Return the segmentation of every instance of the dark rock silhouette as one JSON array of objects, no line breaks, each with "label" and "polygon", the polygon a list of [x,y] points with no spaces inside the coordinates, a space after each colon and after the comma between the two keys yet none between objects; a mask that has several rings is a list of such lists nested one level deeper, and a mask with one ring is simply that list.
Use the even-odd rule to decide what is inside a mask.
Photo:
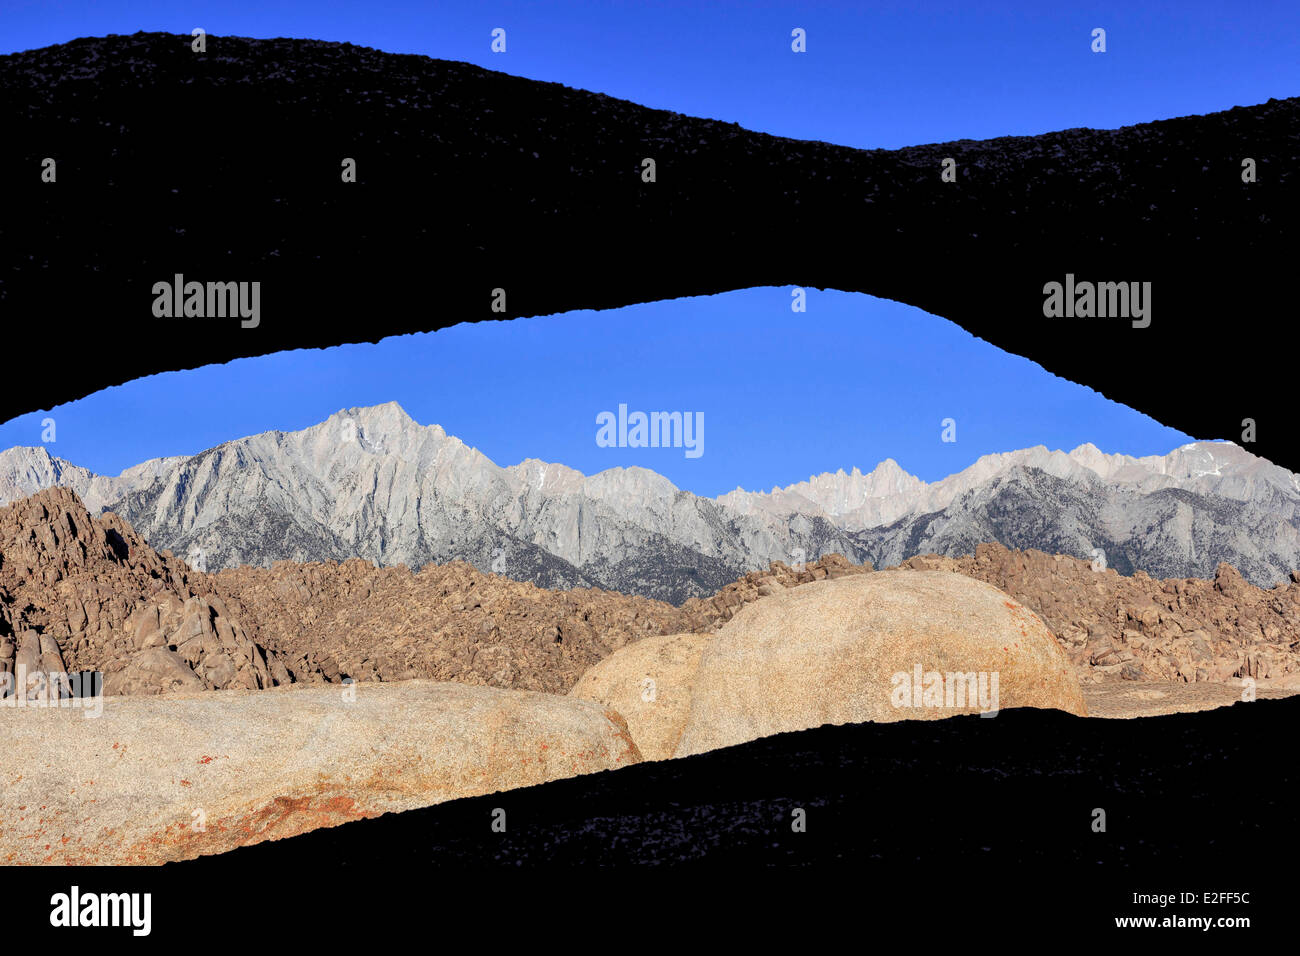
[{"label": "dark rock silhouette", "polygon": [[[1057,895],[1073,873],[1070,904],[1074,921],[1108,920],[1129,900],[1112,892],[1100,909],[1076,905],[1101,887],[1153,872],[1258,888],[1272,870],[1266,863],[1300,848],[1288,814],[1298,770],[1275,752],[1300,713],[1300,697],[1242,703],[1205,712],[1129,720],[1098,720],[1043,710],[1008,710],[991,720],[967,715],[946,720],[834,726],[778,735],[692,757],[656,762],[349,824],[179,865],[214,880],[231,871],[295,868],[421,865],[485,867],[647,863],[691,864],[720,868],[822,864],[852,865],[866,883],[913,870],[930,877],[1000,875],[1017,888],[1045,881]],[[513,822],[504,835],[488,827],[493,807],[502,807]],[[792,810],[806,810],[806,832],[794,832]],[[1105,809],[1105,832],[1093,829],[1095,809]],[[975,885],[971,898],[990,898]],[[1060,917],[1059,898],[1049,911]]]},{"label": "dark rock silhouette", "polygon": [[[911,303],[1199,438],[1241,438],[1244,418],[1256,420],[1254,452],[1299,469],[1286,407],[1268,396],[1290,373],[1289,350],[1269,347],[1289,313],[1287,257],[1295,247],[1300,98],[1108,131],[1076,129],[1039,135],[867,151],[776,137],[463,64],[308,40],[209,37],[206,54],[193,53],[188,35],[141,34],[86,39],[0,58],[0,116],[9,146],[0,162],[8,193],[0,235],[0,310],[19,319],[6,325],[7,382],[0,420],[143,375],[295,347],[327,346],[471,321],[597,308],[760,285],[791,285],[859,291]],[[155,319],[152,286],[178,274],[197,281],[260,281],[260,324],[245,330],[237,319]],[[1152,282],[1151,325],[1137,329],[1126,319],[1047,319],[1043,286],[1069,274],[1087,281]],[[815,334],[815,316],[791,316],[791,334]],[[96,348],[57,349],[50,329]],[[940,163],[949,156],[957,162],[957,182],[940,182]],[[43,158],[57,159],[57,183],[40,181]],[[358,183],[340,182],[344,158],[356,159]],[[657,182],[641,182],[641,160],[656,159]],[[1241,182],[1246,157],[1257,162],[1258,182]],[[490,311],[497,288],[507,291],[504,313]]]}]

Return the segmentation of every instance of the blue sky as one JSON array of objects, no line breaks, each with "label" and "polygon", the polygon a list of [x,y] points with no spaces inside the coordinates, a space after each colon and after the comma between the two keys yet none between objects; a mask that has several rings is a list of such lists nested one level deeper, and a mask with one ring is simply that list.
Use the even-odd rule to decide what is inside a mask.
[{"label": "blue sky", "polygon": [[[440,425],[505,466],[533,456],[591,473],[617,465],[649,466],[694,493],[716,495],[737,487],[764,490],[844,467],[869,469],[887,456],[929,481],[959,470],[984,453],[1044,444],[1068,449],[1090,440],[1112,453],[1165,453],[1190,438],[978,339],[951,322],[901,304],[850,293],[808,291],[807,313],[793,314],[787,288],[762,288],[629,307],[614,314],[585,311],[521,320],[464,324],[434,333],[395,337],[373,344],[288,352],[138,380],[53,411],[57,434],[50,453],[111,475],[147,457],[196,452],[235,437],[276,428],[289,431],[315,424],[340,408],[398,401],[418,423]],[[700,412],[704,414],[704,454],[689,460],[682,448],[607,448],[596,445],[596,416],[623,403],[629,410]],[[40,444],[42,414],[29,414],[0,427],[0,446]],[[956,420],[955,442],[942,442],[942,420]]]},{"label": "blue sky", "polygon": [[[333,0],[185,3],[132,0],[45,2],[6,0],[0,6],[0,53],[33,48],[84,36],[147,30],[188,34],[197,25],[214,35],[311,37],[475,63],[488,68],[619,96],[650,106],[728,121],[759,131],[855,146],[888,148],[954,139],[1029,134],[1079,126],[1111,127],[1250,104],[1300,93],[1300,2],[1073,2],[1069,0],[772,3],[760,0],[737,2],[577,2],[462,0],[458,2],[340,2]],[[808,53],[790,53],[790,31],[796,26],[807,30]],[[1092,54],[1090,34],[1096,26],[1107,30],[1107,53]],[[490,30],[507,29],[507,52],[490,53]]]},{"label": "blue sky", "polygon": [[[531,455],[591,472],[616,465],[645,464],[699,494],[786,484],[814,473],[892,458],[927,480],[942,477],[985,453],[1039,444],[1068,448],[1089,440],[1108,451],[1163,453],[1190,438],[990,347],[942,319],[868,296],[812,292],[807,316],[791,314],[787,289],[759,289],[617,310],[468,326],[366,346],[289,353],[145,379],[58,409],[55,454],[107,474],[149,457],[194,452],[235,436],[312,425],[340,407],[399,400],[419,422],[440,424],[504,465]],[[1034,133],[1079,126],[1109,128],[1300,94],[1300,3],[614,3],[369,3],[37,2],[6,0],[0,11],[0,52],[28,49],[84,36],[151,30],[327,39],[469,62],[784,135],[869,148]],[[700,411],[706,416],[705,455],[688,461],[678,449],[603,449],[595,445],[595,415],[622,402],[632,409]],[[39,413],[0,426],[0,447],[40,443]],[[508,53],[489,52],[490,30],[507,29]],[[957,419],[957,443],[939,442],[940,420]],[[792,28],[807,30],[808,53],[790,53]],[[1094,27],[1107,29],[1107,53],[1089,50]]]}]

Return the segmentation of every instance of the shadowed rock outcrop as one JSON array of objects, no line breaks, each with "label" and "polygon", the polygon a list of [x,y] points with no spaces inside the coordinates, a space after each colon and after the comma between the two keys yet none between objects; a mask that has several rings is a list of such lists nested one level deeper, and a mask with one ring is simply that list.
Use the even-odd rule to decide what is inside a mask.
[{"label": "shadowed rock outcrop", "polygon": [[[72,491],[55,487],[0,509],[0,674],[25,675],[28,695],[41,693],[55,678],[32,679],[38,674],[101,672],[107,694],[159,694],[173,691],[234,688],[261,689],[288,680],[288,673],[273,655],[269,656],[210,589],[207,576],[195,572],[168,552],[156,553],[125,522],[111,513],[92,518]],[[68,696],[67,686],[57,689],[58,696]],[[94,692],[89,685],[80,696]]]}]

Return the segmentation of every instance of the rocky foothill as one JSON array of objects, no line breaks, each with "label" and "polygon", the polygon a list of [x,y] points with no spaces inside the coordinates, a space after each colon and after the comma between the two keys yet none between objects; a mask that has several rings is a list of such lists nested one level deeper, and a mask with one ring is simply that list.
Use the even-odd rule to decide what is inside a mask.
[{"label": "rocky foothill", "polygon": [[1219,564],[1214,579],[1155,579],[1140,571],[1125,577],[1111,568],[1094,569],[1092,562],[1035,550],[1017,551],[994,544],[980,544],[973,555],[956,559],[932,555],[915,556],[902,564],[902,568],[954,571],[989,583],[1015,597],[1036,613],[1048,626],[1074,664],[1081,680],[1095,682],[1115,679],[1196,682],[1248,677],[1270,679],[1300,672],[1300,570],[1267,590],[1253,586],[1228,564]]},{"label": "rocky foothill", "polygon": [[307,563],[278,562],[268,569],[244,567],[211,575],[213,587],[240,619],[257,622],[259,638],[284,659],[294,682],[312,683],[363,680],[397,681],[417,678],[560,693],[567,691],[584,670],[631,641],[679,629],[682,612],[666,603],[595,589],[553,591],[481,572],[463,562],[427,566],[417,572],[405,567],[379,568],[359,558],[341,562]]},{"label": "rocky foothill", "polygon": [[797,569],[775,562],[768,571],[752,572],[705,599],[689,599],[681,608],[660,601],[591,588],[556,591],[482,572],[463,562],[427,566],[417,572],[404,567],[379,568],[364,560],[300,564],[280,561],[268,569],[242,567],[207,576],[214,590],[240,620],[257,622],[257,637],[284,661],[295,683],[339,682],[344,679],[392,681],[419,678],[566,694],[586,670],[623,646],[650,636],[718,629],[746,604],[798,584],[871,571],[870,565],[854,565],[836,554]]},{"label": "rocky foothill", "polygon": [[102,672],[104,692],[109,695],[142,694],[233,688],[259,689],[290,680],[286,669],[233,618],[205,575],[194,571],[168,552],[155,552],[122,520],[112,513],[92,518],[72,491],[55,487],[0,509],[0,671],[16,674]]},{"label": "rocky foothill", "polygon": [[[0,672],[103,673],[105,694],[124,695],[363,681],[433,680],[566,694],[589,668],[629,644],[651,636],[715,633],[742,608],[805,583],[869,573],[871,568],[833,554],[795,569],[778,561],[682,606],[598,589],[549,590],[479,571],[465,563],[382,569],[362,560],[236,568],[206,575],[166,551],[156,552],[112,512],[93,518],[71,490],[53,487],[0,510]],[[1072,662],[1080,681],[1225,681],[1239,677],[1276,678],[1300,672],[1300,573],[1266,591],[1249,584],[1230,566],[1221,564],[1214,580],[1126,577],[1070,557],[981,544],[970,557],[916,556],[899,566],[904,569],[953,571],[994,585],[1040,616]]]}]

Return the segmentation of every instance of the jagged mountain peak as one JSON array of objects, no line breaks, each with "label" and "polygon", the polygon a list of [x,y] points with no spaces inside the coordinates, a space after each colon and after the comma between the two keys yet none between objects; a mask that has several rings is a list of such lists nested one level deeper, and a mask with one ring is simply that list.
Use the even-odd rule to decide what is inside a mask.
[{"label": "jagged mountain peak", "polygon": [[982,456],[961,471],[929,484],[887,457],[869,471],[838,469],[768,493],[734,491],[713,499],[697,497],[649,468],[618,466],[588,475],[565,465],[530,457],[504,469],[437,425],[420,425],[396,402],[341,409],[308,429],[248,435],[192,456],[146,461],[114,478],[99,476],[35,448],[0,451],[0,499],[12,500],[56,484],[75,489],[92,513],[117,510],[149,541],[210,569],[280,560],[367,559],[382,565],[459,561],[556,588],[592,585],[675,601],[704,594],[753,569],[837,552],[881,567],[925,551],[959,554],[986,540],[1086,557],[1100,546],[1114,565],[1170,576],[1212,574],[1215,562],[1225,559],[1262,584],[1300,564],[1300,478],[1229,443],[1194,443],[1166,454],[1137,458],[1082,444],[1069,452],[1041,446]]},{"label": "jagged mountain peak", "polygon": [[430,427],[442,432],[441,425],[420,426],[406,411],[401,404],[394,400],[371,406],[357,406],[339,410],[330,418],[346,418],[355,420],[362,424],[382,426],[403,427]]},{"label": "jagged mountain peak", "polygon": [[0,452],[0,462],[4,462],[6,468],[15,468],[23,465],[30,466],[34,465],[45,466],[64,467],[71,464],[58,457],[50,454],[47,447],[43,446],[13,446]]},{"label": "jagged mountain peak", "polygon": [[[893,457],[881,460],[871,471],[863,472],[859,466],[854,466],[848,473],[841,467],[836,471],[810,475],[806,481],[798,482],[785,486],[774,485],[768,494],[799,494],[812,485],[828,485],[850,483],[856,488],[861,488],[866,497],[874,496],[873,489],[886,488],[893,490],[892,486],[900,482],[906,485],[925,485],[925,482],[903,469]],[[718,500],[741,494],[752,494],[738,485],[734,491],[718,496]]]},{"label": "jagged mountain peak", "polygon": [[321,423],[303,430],[308,433],[315,429],[337,441],[349,442],[359,439],[362,449],[381,452],[388,451],[395,452],[415,444],[429,441],[462,443],[436,424],[425,426],[415,421],[398,402],[391,401],[377,405],[353,407],[338,410]]},{"label": "jagged mountain peak", "polygon": [[515,465],[506,467],[504,471],[517,479],[525,489],[546,494],[573,493],[579,490],[587,477],[581,472],[565,465],[529,457]]},{"label": "jagged mountain peak", "polygon": [[1139,457],[1105,453],[1089,441],[1068,452],[1043,445],[981,456],[966,468],[930,484],[904,470],[892,459],[885,459],[870,472],[827,472],[767,493],[734,491],[715,499],[727,509],[743,514],[765,514],[787,518],[799,514],[824,516],[839,526],[853,531],[880,528],[907,517],[937,512],[950,507],[962,496],[1010,474],[1029,468],[1081,485],[1130,486],[1144,494],[1175,487],[1214,495],[1240,502],[1267,502],[1273,495],[1288,501],[1287,510],[1300,503],[1300,478],[1228,442],[1196,442],[1162,455]]}]

